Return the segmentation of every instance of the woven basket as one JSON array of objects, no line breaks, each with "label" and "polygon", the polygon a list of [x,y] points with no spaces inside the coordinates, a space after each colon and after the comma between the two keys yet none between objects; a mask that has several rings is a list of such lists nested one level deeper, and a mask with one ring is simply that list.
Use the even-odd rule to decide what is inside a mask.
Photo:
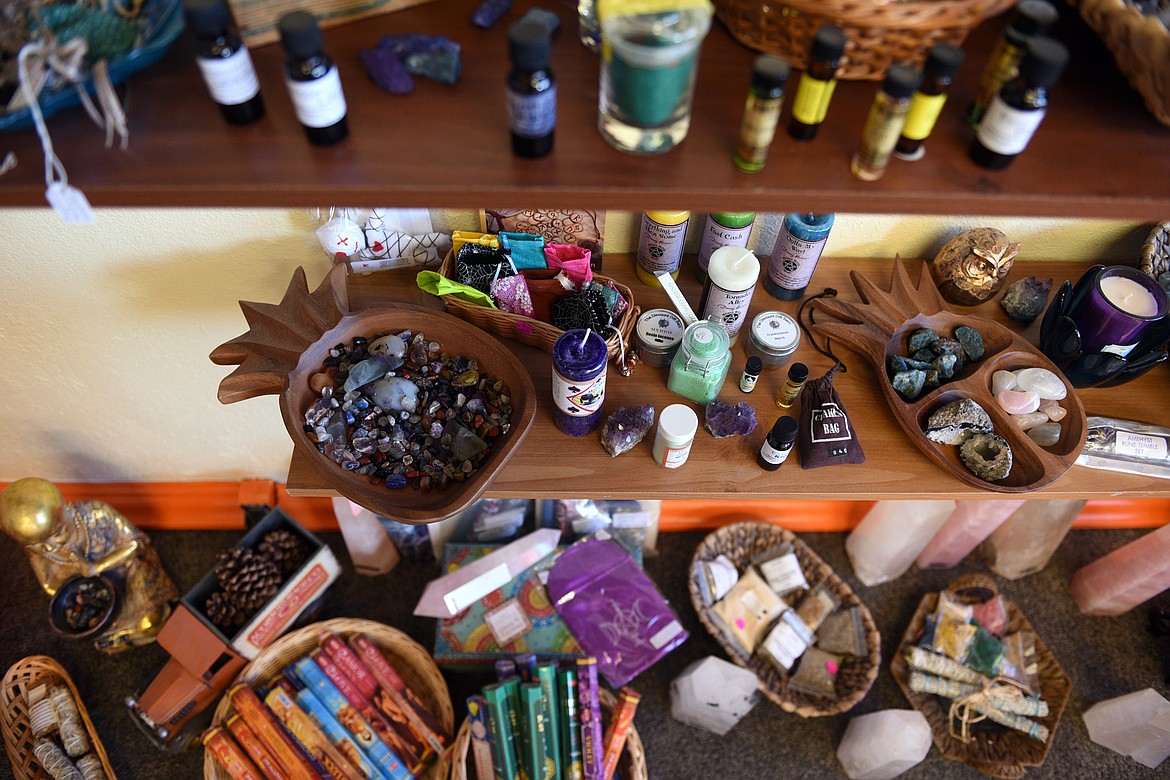
[{"label": "woven basket", "polygon": [[1170,31],[1154,16],[1147,16],[1122,0],[1071,0],[1078,8],[1081,16],[1112,53],[1120,71],[1141,95],[1148,110],[1164,125],[1170,126]]},{"label": "woven basket", "polygon": [[[565,332],[547,322],[463,301],[452,295],[441,295],[441,299],[449,312],[498,337],[513,339],[551,353],[556,339]],[[599,274],[594,274],[594,280],[601,282],[612,281],[629,305],[616,324],[616,333],[605,339],[610,360],[619,358],[623,351],[628,355],[631,350],[630,336],[640,311],[634,303],[632,290],[621,282]],[[455,252],[448,252],[439,270],[441,276],[455,280]]]},{"label": "woven basket", "polygon": [[[242,681],[254,686],[268,681],[288,665],[303,657],[317,647],[322,633],[328,631],[347,639],[355,633],[364,633],[376,644],[406,683],[421,699],[428,709],[450,733],[454,729],[454,714],[446,682],[426,649],[399,630],[374,621],[347,618],[329,620],[313,624],[288,634],[267,647],[243,669],[233,684]],[[231,780],[230,776],[215,760],[209,751],[205,751],[204,776],[207,780]],[[440,780],[447,777],[450,751],[418,777],[432,780]],[[235,709],[226,695],[220,701],[213,716],[213,725],[223,725]]]},{"label": "woven basket", "polygon": [[4,678],[0,701],[4,742],[16,780],[51,780],[50,775],[43,770],[33,755],[33,742],[25,696],[28,691],[41,683],[60,682],[66,686],[75,702],[93,748],[109,780],[116,780],[104,747],[99,738],[78,690],[67,673],[53,658],[42,655],[25,657],[9,668]]},{"label": "woven basket", "polygon": [[[644,746],[635,726],[631,724],[622,755],[619,759],[617,776],[630,780],[648,780],[648,772]],[[470,720],[464,719],[453,746],[450,780],[475,780],[474,770],[470,768]],[[615,704],[614,696],[607,690],[603,688],[599,691],[602,706],[606,713],[610,712]]]},{"label": "woven basket", "polygon": [[1148,236],[1141,250],[1140,269],[1143,272],[1156,279],[1161,274],[1170,270],[1170,222],[1163,222],[1155,227]]},{"label": "woven basket", "polygon": [[785,57],[797,68],[806,69],[809,49],[816,32],[822,25],[831,24],[843,29],[848,43],[837,78],[852,80],[873,80],[882,78],[891,64],[905,62],[921,65],[929,48],[938,43],[960,45],[971,30],[985,19],[1003,12],[1014,4],[1015,0],[906,0],[902,2],[883,0],[787,0],[783,3],[772,3],[765,0],[714,0],[717,17],[738,41],[750,48]]},{"label": "woven basket", "polygon": [[[944,699],[935,695],[911,691],[908,684],[909,670],[903,651],[915,643],[923,630],[926,618],[937,607],[938,593],[924,596],[902,639],[891,665],[891,672],[912,707],[923,714],[931,727],[934,743],[945,758],[965,764],[990,777],[1017,780],[1025,776],[1026,768],[1042,765],[1053,742],[1062,713],[1071,693],[1071,681],[1037,634],[1035,643],[1040,689],[1038,693],[1050,706],[1049,716],[1033,719],[1049,728],[1049,739],[1044,743],[1007,728],[973,729],[971,743],[964,743],[950,734],[949,708]],[[986,575],[976,574],[957,578],[946,589],[962,600],[977,602],[997,593],[996,581]],[[1006,603],[1008,617],[1005,633],[1034,630],[1017,606],[1010,601]],[[965,594],[979,593],[979,598],[965,598]]]},{"label": "woven basket", "polygon": [[[696,550],[692,562],[689,588],[692,602],[700,620],[734,662],[755,672],[762,692],[786,711],[805,717],[829,716],[848,711],[866,695],[876,678],[880,665],[880,634],[868,609],[848,586],[806,545],[790,531],[768,523],[744,522],[722,527],[706,537]],[[741,571],[747,567],[752,559],[783,543],[791,543],[805,577],[812,587],[826,581],[843,609],[858,607],[862,616],[868,653],[863,657],[845,656],[836,678],[837,699],[811,695],[789,689],[787,673],[759,654],[749,655],[729,640],[702,602],[694,565],[724,554]]]}]

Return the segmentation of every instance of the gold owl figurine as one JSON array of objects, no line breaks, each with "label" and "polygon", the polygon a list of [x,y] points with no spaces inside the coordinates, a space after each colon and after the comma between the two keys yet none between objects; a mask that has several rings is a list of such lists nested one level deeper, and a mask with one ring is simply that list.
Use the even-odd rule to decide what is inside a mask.
[{"label": "gold owl figurine", "polygon": [[151,643],[180,595],[161,563],[147,536],[112,506],[99,501],[65,502],[58,488],[51,482],[36,477],[16,480],[0,493],[0,528],[23,546],[37,580],[47,593],[54,594],[67,581],[77,576],[91,577],[101,574],[113,583],[117,591],[118,608],[110,621],[95,637],[95,646],[106,652],[116,652],[131,646]]},{"label": "gold owl figurine", "polygon": [[1020,249],[1019,242],[1009,242],[1005,234],[995,228],[983,227],[963,231],[946,243],[930,265],[931,275],[943,298],[950,303],[967,306],[974,306],[990,300],[1002,286]]}]

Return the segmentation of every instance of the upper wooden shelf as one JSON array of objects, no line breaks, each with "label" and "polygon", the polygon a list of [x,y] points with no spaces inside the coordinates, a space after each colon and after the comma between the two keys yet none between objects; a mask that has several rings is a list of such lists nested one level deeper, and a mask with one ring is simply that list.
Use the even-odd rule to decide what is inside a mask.
[{"label": "upper wooden shelf", "polygon": [[[526,364],[538,392],[538,411],[531,431],[486,491],[488,496],[517,498],[700,499],[754,499],[1037,498],[1170,498],[1170,481],[1074,466],[1050,486],[1022,495],[975,489],[934,464],[909,440],[892,415],[877,383],[884,381],[861,356],[834,342],[834,347],[849,369],[834,382],[850,415],[867,458],[866,463],[804,470],[795,456],[775,473],[759,469],[755,459],[765,434],[781,413],[773,402],[787,369],[766,369],[753,393],[744,395],[737,385],[746,360],[742,340],[732,347],[733,360],[719,399],[731,403],[747,401],[756,409],[759,426],[750,436],[715,439],[701,426],[686,465],[676,470],[661,469],[651,457],[652,432],[637,448],[614,459],[605,452],[594,435],[575,439],[556,430],[551,413],[551,356],[547,353],[511,340],[504,341]],[[1128,384],[1116,388],[1079,391],[1087,413],[1170,426],[1170,410],[1157,401],[1170,394],[1170,370],[1163,366]],[[658,412],[671,403],[690,403],[665,389],[668,369],[639,364],[630,378],[621,377],[611,364],[603,413],[608,414],[620,407],[651,403]],[[411,272],[388,272],[350,279],[351,306],[355,309],[383,301],[441,302],[418,291]],[[888,260],[825,258],[818,267],[809,294],[833,286],[845,300],[858,300],[847,273],[854,268],[887,289],[892,265]],[[606,254],[604,272],[629,285],[642,309],[671,306],[663,290],[643,285],[634,274],[632,257]],[[1016,263],[1008,283],[1029,274],[1053,277],[1055,285],[1078,278],[1088,264],[1061,262]],[[294,454],[287,485],[291,495],[330,495],[306,459]],[[823,376],[832,362],[813,351],[804,337],[795,357],[809,366],[811,377]],[[751,314],[772,308],[797,315],[797,304],[773,299],[761,286],[755,291]],[[688,258],[678,281],[693,307],[698,304],[700,287],[693,275],[694,258]],[[997,303],[993,302],[967,311],[1012,326]],[[1035,344],[1038,322],[1022,333]],[[910,276],[916,280],[923,264],[911,261]]]},{"label": "upper wooden shelf", "polygon": [[[226,125],[207,97],[184,34],[162,61],[131,79],[130,146],[126,151],[104,149],[102,134],[79,107],[57,114],[48,120],[54,143],[74,183],[98,206],[305,206],[362,205],[479,208],[484,206],[787,211],[1105,217],[1157,221],[1170,217],[1170,132],[1145,111],[1138,96],[1119,75],[1109,54],[1067,6],[1057,35],[1069,43],[1075,59],[1052,95],[1052,106],[1031,147],[1005,172],[984,171],[966,158],[971,132],[960,118],[1004,20],[992,19],[967,39],[967,60],[922,162],[893,161],[883,180],[866,184],[851,176],[848,165],[877,85],[872,82],[841,83],[818,139],[801,145],[779,132],[766,170],[755,176],[737,173],[730,160],[755,53],[739,45],[716,23],[703,46],[691,130],[681,148],[655,158],[625,155],[608,147],[597,131],[598,59],[576,41],[575,3],[565,0],[540,3],[559,12],[563,23],[553,48],[553,66],[559,80],[558,126],[555,152],[540,161],[522,160],[511,155],[505,118],[506,28],[532,4],[522,0],[490,31],[479,30],[466,21],[478,0],[443,0],[325,31],[327,49],[340,65],[349,107],[350,138],[333,148],[310,147],[295,119],[282,81],[279,45],[262,46],[253,52],[269,114],[245,129]],[[398,98],[379,91],[363,71],[357,54],[387,33],[444,34],[462,44],[463,76],[455,87],[417,79],[414,94]],[[41,148],[32,129],[0,136],[0,151],[15,150],[19,168],[0,178],[0,206],[39,206],[45,204]]]}]

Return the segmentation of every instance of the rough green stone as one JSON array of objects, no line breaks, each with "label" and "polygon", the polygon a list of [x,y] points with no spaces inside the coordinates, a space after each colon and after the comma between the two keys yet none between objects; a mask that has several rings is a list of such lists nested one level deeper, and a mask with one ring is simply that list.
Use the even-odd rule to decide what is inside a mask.
[{"label": "rough green stone", "polygon": [[980,360],[984,354],[985,348],[981,334],[976,330],[967,326],[960,326],[954,329],[954,337],[962,346],[969,360],[974,362]]},{"label": "rough green stone", "polygon": [[912,353],[927,347],[932,343],[938,340],[939,336],[932,330],[927,328],[921,328],[911,333],[908,342],[908,350]]},{"label": "rough green stone", "polygon": [[914,400],[921,394],[926,378],[925,372],[918,370],[911,370],[896,373],[892,380],[892,385],[902,396],[908,400]]}]

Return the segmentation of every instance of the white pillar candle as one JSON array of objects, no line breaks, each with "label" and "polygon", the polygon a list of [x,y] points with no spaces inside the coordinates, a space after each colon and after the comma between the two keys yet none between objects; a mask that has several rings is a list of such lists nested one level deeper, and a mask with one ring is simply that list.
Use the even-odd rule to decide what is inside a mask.
[{"label": "white pillar candle", "polygon": [[1158,303],[1152,294],[1141,284],[1131,279],[1120,276],[1111,276],[1101,279],[1099,283],[1102,293],[1108,301],[1124,312],[1141,317],[1152,317],[1158,313]]},{"label": "white pillar candle", "polygon": [[711,253],[708,265],[708,276],[700,306],[702,318],[717,322],[728,332],[731,345],[735,344],[739,331],[744,323],[760,271],[760,263],[752,251],[736,246],[724,246]]}]

